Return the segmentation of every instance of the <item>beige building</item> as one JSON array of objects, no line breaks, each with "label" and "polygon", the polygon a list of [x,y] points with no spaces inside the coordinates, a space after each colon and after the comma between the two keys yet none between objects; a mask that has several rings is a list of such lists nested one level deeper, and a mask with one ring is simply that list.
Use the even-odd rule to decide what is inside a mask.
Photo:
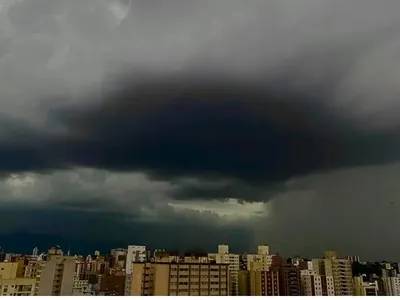
[{"label": "beige building", "polygon": [[[317,272],[318,275],[325,276],[328,283],[329,283],[333,277],[334,290],[335,296],[354,296],[354,283],[352,273],[352,265],[350,261],[346,259],[339,259],[335,251],[326,251],[324,259],[313,259],[312,262],[313,266],[313,270]],[[329,285],[327,288],[330,289]]]},{"label": "beige building", "polygon": [[239,272],[239,296],[279,296],[279,273],[273,270],[269,271],[261,270],[243,270]]},{"label": "beige building", "polygon": [[38,296],[72,296],[73,292],[75,269],[75,258],[70,256],[63,256],[55,255],[51,256],[49,260],[44,262],[43,266],[41,267],[41,271],[38,292]]},{"label": "beige building", "polygon": [[42,265],[44,261],[32,260],[30,261],[29,261],[26,267],[24,277],[29,278],[37,278],[38,275],[40,275],[41,265]]},{"label": "beige building", "polygon": [[191,262],[187,260],[186,262],[174,263],[165,262],[135,263],[132,264],[132,272],[131,295],[134,296],[225,296],[229,295],[229,266],[226,264],[218,264]]},{"label": "beige building", "polygon": [[27,266],[26,267],[24,277],[27,278],[33,278],[36,280],[35,285],[35,295],[38,295],[40,278],[41,270],[42,265],[46,262],[45,261],[39,260],[32,260],[30,261],[29,261]]},{"label": "beige building", "polygon": [[26,278],[17,276],[21,271],[19,267],[21,265],[17,262],[13,263],[9,262],[0,263],[0,296],[34,296],[35,286],[36,279],[32,278]]},{"label": "beige building", "polygon": [[208,254],[208,258],[210,261],[214,261],[218,264],[229,264],[229,271],[230,275],[229,279],[230,291],[230,295],[234,296],[239,294],[239,282],[238,284],[239,276],[239,267],[240,269],[239,255],[235,254],[229,253],[229,245],[218,245],[218,253],[212,253]]},{"label": "beige building", "polygon": [[379,290],[377,282],[365,282],[362,276],[356,276],[358,277],[354,277],[354,286],[355,296],[378,296],[378,290]]},{"label": "beige building", "polygon": [[246,258],[247,262],[247,270],[253,270],[252,264],[255,262],[258,264],[261,263],[262,265],[262,270],[267,271],[271,267],[272,263],[272,255],[269,254],[269,247],[266,245],[260,245],[257,250],[258,250],[256,254],[247,254]]}]

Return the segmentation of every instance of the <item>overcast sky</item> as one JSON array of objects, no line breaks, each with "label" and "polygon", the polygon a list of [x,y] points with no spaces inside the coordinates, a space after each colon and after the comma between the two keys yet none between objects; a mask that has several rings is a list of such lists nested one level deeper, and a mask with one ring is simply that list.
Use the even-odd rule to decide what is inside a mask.
[{"label": "overcast sky", "polygon": [[0,0],[0,206],[3,213],[0,219],[0,240],[10,247],[18,244],[17,236],[27,237],[26,250],[38,244],[73,244],[77,251],[137,244],[182,249],[201,246],[211,251],[221,243],[229,243],[233,251],[255,251],[257,244],[268,243],[272,252],[287,255],[319,256],[325,249],[336,249],[343,255],[359,255],[363,259],[399,259],[400,244],[397,240],[400,198],[400,97],[400,2],[396,0],[278,0],[206,0],[198,1],[176,0]]}]

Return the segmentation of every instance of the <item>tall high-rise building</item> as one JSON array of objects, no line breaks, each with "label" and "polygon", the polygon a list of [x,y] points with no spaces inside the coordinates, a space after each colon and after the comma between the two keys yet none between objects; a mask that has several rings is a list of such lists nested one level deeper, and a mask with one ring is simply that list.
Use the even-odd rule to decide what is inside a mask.
[{"label": "tall high-rise building", "polygon": [[269,247],[266,245],[259,245],[257,251],[258,249],[257,253],[253,254],[247,254],[245,260],[247,264],[247,270],[251,270],[252,269],[251,264],[254,262],[261,262],[263,265],[263,270],[266,271],[271,267],[272,263],[272,258],[273,256],[269,254]]},{"label": "tall high-rise building", "polygon": [[32,256],[37,256],[38,254],[38,247],[34,247],[32,251]]},{"label": "tall high-rise building", "polygon": [[319,275],[316,271],[308,269],[300,270],[301,286],[301,294],[304,296],[334,296],[334,284],[333,277],[327,277],[323,275]]},{"label": "tall high-rise building", "polygon": [[333,251],[326,251],[324,259],[312,259],[313,268],[319,275],[326,276],[327,280],[330,281],[330,278],[333,278],[334,286],[335,296],[350,296],[354,295],[354,283],[352,273],[352,266],[351,262],[347,259],[342,259],[338,258],[337,253]]},{"label": "tall high-rise building", "polygon": [[41,269],[43,265],[46,262],[43,260],[30,260],[27,265],[25,271],[24,277],[29,278],[33,278],[36,280],[35,285],[35,296],[38,295],[39,284],[40,282]]},{"label": "tall high-rise building", "polygon": [[229,264],[202,263],[187,261],[180,263],[159,262],[139,263],[133,263],[131,285],[130,287],[132,296],[225,296],[229,295]]},{"label": "tall high-rise building", "polygon": [[239,288],[238,284],[239,274],[239,255],[237,254],[229,253],[229,245],[218,245],[218,253],[212,253],[208,254],[208,260],[214,261],[218,264],[229,264],[229,276],[230,284],[229,282],[230,288],[230,294],[234,296],[239,294]]},{"label": "tall high-rise building", "polygon": [[271,270],[278,272],[279,276],[279,290],[280,288],[279,295],[282,296],[301,296],[301,289],[300,272],[299,268],[293,265],[288,264],[284,264],[279,266],[271,266]]},{"label": "tall high-rise building", "polygon": [[280,296],[279,276],[279,272],[276,270],[265,270],[262,261],[253,261],[250,266],[250,270],[239,270],[239,296]]},{"label": "tall high-rise building", "polygon": [[125,286],[125,296],[129,296],[131,291],[129,287],[131,286],[132,270],[132,264],[135,262],[145,262],[147,258],[147,255],[146,246],[130,245],[129,245],[127,250],[126,259],[126,263],[125,270],[126,276],[125,281],[126,279]]},{"label": "tall high-rise building", "polygon": [[74,257],[58,255],[52,255],[49,260],[44,262],[43,266],[41,268],[39,285],[38,292],[38,296],[71,296],[73,293],[75,269],[75,259]]},{"label": "tall high-rise building", "polygon": [[400,277],[397,273],[397,269],[383,269],[382,272],[382,276],[383,286],[385,291],[385,295],[390,296],[400,296]]}]

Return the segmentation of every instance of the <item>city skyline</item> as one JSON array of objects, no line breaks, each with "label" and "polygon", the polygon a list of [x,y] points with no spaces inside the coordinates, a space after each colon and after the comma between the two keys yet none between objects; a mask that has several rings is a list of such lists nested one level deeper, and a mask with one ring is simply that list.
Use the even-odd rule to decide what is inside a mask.
[{"label": "city skyline", "polygon": [[70,255],[70,248],[66,253],[58,244],[39,255],[37,247],[29,254],[6,253],[0,250],[0,296],[156,296],[396,296],[400,295],[400,264],[396,262],[377,262],[373,263],[360,260],[359,256],[344,257],[334,250],[325,250],[322,256],[307,259],[298,257],[287,258],[271,253],[268,245],[259,245],[249,253],[235,254],[229,246],[221,243],[211,253],[197,248],[183,254],[162,249],[150,249],[144,245],[131,245],[121,248],[112,248],[104,254],[97,250],[89,255]]},{"label": "city skyline", "polygon": [[[140,244],[128,244],[128,247],[144,247],[146,252],[154,254],[154,253],[159,252],[173,253],[183,257],[191,253],[196,254],[213,253],[217,249],[225,249],[223,247],[227,247],[227,252],[237,255],[250,255],[259,251],[264,251],[259,249],[265,248],[264,252],[268,254],[282,257],[286,259],[295,259],[308,260],[314,258],[322,258],[329,251],[336,253],[339,257],[348,259],[352,262],[365,262],[384,263],[389,262],[397,264],[400,259],[389,260],[383,257],[382,259],[373,261],[364,259],[357,254],[341,253],[335,250],[326,250],[315,256],[311,255],[304,255],[300,254],[294,255],[286,255],[275,250],[271,245],[263,244],[254,247],[250,247],[245,251],[239,251],[230,245],[226,244],[217,244],[213,243],[212,247],[207,248],[201,245],[198,245],[191,248],[182,249],[176,248],[169,248],[164,245],[160,245],[157,247],[152,247],[148,245]],[[42,254],[46,254],[51,249],[58,249],[68,256],[79,256],[83,257],[88,256],[108,255],[117,249],[127,251],[127,245],[115,245],[111,247],[97,248],[93,248],[89,250],[80,251],[73,248],[71,244],[66,245],[62,245],[51,243],[47,243],[51,246],[46,246],[38,247],[36,244],[30,248],[27,246],[27,250],[19,251],[15,248],[7,248],[1,245],[0,246],[0,253],[5,254],[7,253],[15,255],[31,255],[36,256]]]},{"label": "city skyline", "polygon": [[30,245],[59,243],[93,249],[132,243],[186,249],[201,245],[210,250],[217,240],[241,252],[265,242],[287,256],[300,255],[314,256],[329,248],[370,260],[398,260],[400,243],[396,242],[397,222],[400,211],[400,120],[397,116],[400,106],[398,47],[400,42],[400,2],[368,0],[281,0],[277,1],[207,0],[189,2],[185,0],[152,1],[88,0],[3,0],[0,6],[0,230],[0,244],[12,249],[24,238]]}]

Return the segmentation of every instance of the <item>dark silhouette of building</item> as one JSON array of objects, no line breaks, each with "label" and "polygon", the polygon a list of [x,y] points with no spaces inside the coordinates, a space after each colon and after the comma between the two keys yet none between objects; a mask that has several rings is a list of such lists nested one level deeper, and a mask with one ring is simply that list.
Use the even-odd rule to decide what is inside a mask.
[{"label": "dark silhouette of building", "polygon": [[125,286],[125,276],[112,275],[108,275],[103,277],[102,278],[100,284],[100,294],[106,296],[124,296]]}]

